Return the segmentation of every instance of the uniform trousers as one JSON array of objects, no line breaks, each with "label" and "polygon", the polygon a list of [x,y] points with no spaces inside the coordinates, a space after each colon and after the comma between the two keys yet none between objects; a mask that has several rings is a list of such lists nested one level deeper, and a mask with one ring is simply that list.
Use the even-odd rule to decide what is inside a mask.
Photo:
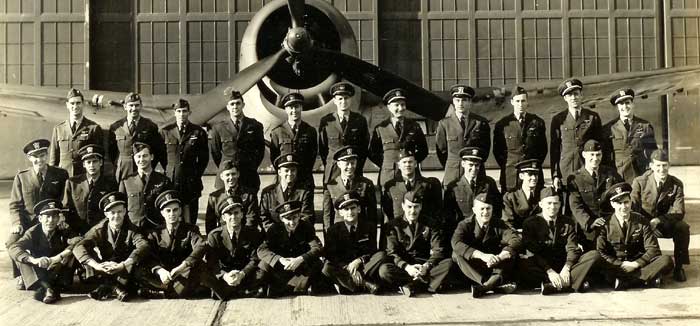
[{"label": "uniform trousers", "polygon": [[[445,258],[430,269],[425,277],[418,278],[420,282],[427,284],[429,292],[436,292],[447,276],[451,268],[453,263],[450,258]],[[393,264],[384,264],[379,267],[379,277],[384,282],[396,286],[402,286],[414,281],[413,277],[408,274],[405,270]]]},{"label": "uniform trousers", "polygon": [[[518,269],[517,273],[519,274],[521,283],[527,286],[536,287],[542,282],[548,283],[549,279],[547,275],[547,271],[544,266],[540,265],[534,257],[519,260]],[[593,250],[587,252],[580,257],[577,263],[572,266],[570,270],[571,288],[574,290],[579,290],[592,268],[601,261],[601,257],[597,251]],[[555,272],[559,273],[565,264],[565,261],[548,262],[550,266]]]},{"label": "uniform trousers", "polygon": [[[352,292],[355,292],[362,288],[363,284],[353,277],[347,269],[346,269],[348,265],[341,266],[332,262],[327,260],[323,266],[322,273],[333,282]],[[379,280],[379,270],[381,265],[390,263],[386,254],[384,251],[379,251],[370,257],[369,261],[362,265],[361,272],[363,280],[374,281],[372,282]]]},{"label": "uniform trousers", "polygon": [[638,268],[631,272],[625,272],[620,266],[616,266],[605,261],[601,265],[601,270],[608,281],[612,283],[616,277],[632,283],[644,283],[655,278],[671,271],[674,265],[670,256],[660,255],[653,258],[650,263],[640,268]]},{"label": "uniform trousers", "polygon": [[482,285],[493,276],[500,277],[502,284],[511,278],[516,263],[514,257],[501,261],[497,264],[495,266],[489,267],[482,260],[474,258],[466,259],[463,256],[453,253],[452,258],[464,275],[477,284]]},{"label": "uniform trousers", "polygon": [[689,253],[690,227],[684,220],[673,221],[662,219],[662,222],[658,224],[654,232],[657,238],[672,238],[674,245],[674,258],[676,267],[680,267],[683,264],[689,264]]}]

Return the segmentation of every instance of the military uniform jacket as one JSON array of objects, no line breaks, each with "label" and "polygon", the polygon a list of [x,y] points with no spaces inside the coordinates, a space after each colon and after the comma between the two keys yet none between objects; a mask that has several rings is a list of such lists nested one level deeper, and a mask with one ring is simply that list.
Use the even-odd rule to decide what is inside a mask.
[{"label": "military uniform jacket", "polygon": [[539,210],[539,193],[541,189],[535,189],[532,197],[528,200],[527,196],[521,187],[517,189],[503,194],[503,205],[502,220],[511,227],[517,230],[522,228],[523,222],[529,217],[536,214]]},{"label": "military uniform jacket", "polygon": [[33,169],[26,169],[19,172],[14,178],[10,197],[9,208],[11,225],[22,225],[25,230],[30,226],[34,224],[35,217],[32,211],[35,204],[42,200],[51,198],[52,199],[62,200],[68,173],[63,169],[51,166],[48,166],[45,174],[43,183],[40,185],[36,174]]},{"label": "military uniform jacket", "polygon": [[548,152],[546,133],[546,126],[544,120],[536,115],[528,113],[524,114],[523,123],[519,123],[514,114],[512,113],[499,120],[494,126],[493,152],[494,156],[501,169],[501,184],[505,186],[505,189],[513,189],[518,184],[518,172],[515,166],[517,163],[525,159],[536,159],[542,164]]},{"label": "military uniform jacket", "polygon": [[634,179],[631,196],[634,210],[640,213],[650,220],[657,217],[666,222],[673,222],[683,220],[685,214],[684,195],[684,190],[683,183],[676,177],[668,175],[665,182],[657,189],[657,183],[651,170]]},{"label": "military uniform jacket", "polygon": [[571,218],[564,216],[557,217],[555,223],[554,232],[551,232],[547,222],[541,214],[538,214],[527,218],[523,224],[523,232],[522,239],[524,248],[534,255],[533,259],[545,270],[557,268],[566,264],[572,266],[576,263],[581,255],[581,250],[578,246],[576,235],[576,227],[575,223]]},{"label": "military uniform jacket", "polygon": [[375,225],[382,222],[378,217],[377,210],[377,204],[375,187],[369,179],[359,176],[354,176],[350,179],[348,188],[343,183],[340,175],[327,183],[324,190],[323,203],[323,214],[324,223],[329,222],[329,224],[324,226],[329,229],[334,223],[336,214],[334,205],[334,201],[347,191],[354,190],[359,194],[360,200],[361,216],[366,218],[365,222]]},{"label": "military uniform jacket", "polygon": [[[244,218],[247,226],[251,226],[258,227],[260,224],[260,210],[257,197],[255,190],[243,186],[239,186],[233,190],[232,189],[233,194],[240,197],[242,201]],[[206,232],[208,233],[220,225],[221,215],[218,209],[219,203],[231,196],[223,189],[217,189],[209,195],[206,211],[205,228]],[[216,223],[210,225],[211,221]]]},{"label": "military uniform jacket", "polygon": [[117,190],[117,183],[113,176],[109,176],[102,174],[98,179],[93,182],[92,188],[89,187],[87,174],[83,174],[69,178],[66,184],[64,198],[64,206],[69,212],[66,214],[67,222],[74,230],[83,234],[105,217],[103,212],[99,207],[99,201],[107,193]]},{"label": "military uniform jacket", "polygon": [[[493,198],[501,198],[496,182],[491,177],[484,175],[478,175],[476,181],[474,190],[464,177],[459,178],[446,186],[444,192],[444,211],[447,222],[453,226],[463,219],[473,215],[473,201],[476,196],[481,193],[487,193]],[[500,219],[501,215],[501,210],[502,204],[499,202],[493,204],[493,219]]]},{"label": "military uniform jacket", "polygon": [[267,231],[265,240],[258,250],[258,257],[264,262],[273,267],[276,265],[280,258],[292,258],[301,256],[307,264],[314,259],[318,259],[322,252],[322,245],[320,239],[316,236],[313,224],[301,219],[295,230],[290,235],[287,231],[285,227],[282,223],[274,223]]},{"label": "military uniform jacket", "polygon": [[53,128],[49,153],[49,165],[60,167],[65,170],[72,176],[84,173],[81,157],[78,154],[78,150],[82,147],[91,144],[104,146],[104,136],[102,128],[96,123],[84,117],[74,133],[72,132],[69,119],[60,123]]},{"label": "military uniform jacket", "polygon": [[440,162],[445,169],[445,173],[443,179],[443,184],[447,184],[459,178],[461,174],[461,157],[459,153],[462,148],[472,146],[479,147],[486,156],[484,160],[488,157],[491,145],[490,125],[487,119],[479,115],[470,112],[464,115],[465,121],[465,128],[463,129],[456,115],[452,113],[438,122],[436,133],[436,153]]},{"label": "military uniform jacket", "polygon": [[115,174],[117,181],[121,181],[137,170],[133,161],[133,150],[132,146],[134,142],[142,142],[149,145],[154,156],[152,163],[154,169],[159,162],[164,165],[167,162],[165,144],[158,130],[158,126],[149,119],[142,117],[139,118],[132,134],[129,131],[126,117],[117,121],[110,126],[109,133],[109,152],[116,169]]},{"label": "military uniform jacket", "polygon": [[180,265],[183,261],[190,266],[194,266],[202,261],[206,251],[206,241],[201,235],[197,226],[181,222],[175,231],[173,235],[170,235],[166,227],[162,226],[149,234],[148,239],[150,243],[153,256],[153,265],[150,271],[155,272],[160,268],[169,270]]},{"label": "military uniform jacket", "polygon": [[314,182],[312,174],[318,151],[317,136],[316,130],[306,122],[300,121],[296,134],[294,134],[288,122],[286,121],[271,129],[270,136],[270,158],[271,164],[282,153],[294,153],[299,161],[299,165],[297,171],[297,181],[311,189],[313,188]]},{"label": "military uniform jacket", "polygon": [[420,221],[416,221],[414,226],[411,226],[403,217],[391,220],[385,227],[387,236],[386,253],[393,258],[394,263],[403,270],[407,264],[421,264],[428,262],[430,266],[435,266],[443,259],[449,257],[443,242],[443,235],[440,229],[432,227]]},{"label": "military uniform jacket", "polygon": [[262,124],[254,119],[242,116],[240,124],[240,131],[236,129],[232,120],[229,118],[214,125],[210,132],[210,152],[215,164],[219,166],[221,162],[228,160],[229,161],[238,162],[242,177],[241,180],[247,186],[258,189],[260,183],[257,170],[263,159],[265,148],[265,143]]},{"label": "military uniform jacket", "polygon": [[146,218],[157,224],[163,223],[163,219],[158,208],[155,207],[155,200],[163,191],[172,189],[172,185],[169,179],[164,175],[153,170],[147,180],[146,186],[137,173],[132,175],[121,181],[119,188],[120,192],[127,194],[128,198],[127,202],[128,214],[131,219],[140,220]]},{"label": "military uniform jacket", "polygon": [[217,277],[223,277],[223,274],[233,270],[239,270],[248,275],[257,268],[259,261],[257,254],[257,250],[264,240],[264,236],[257,228],[245,226],[242,226],[238,236],[231,239],[227,226],[222,226],[209,233],[207,239],[207,251],[206,256],[207,262],[213,268],[212,272],[216,273]]},{"label": "military uniform jacket", "polygon": [[44,232],[41,225],[37,224],[27,230],[20,239],[13,243],[8,249],[10,256],[18,262],[27,263],[29,258],[52,257],[59,254],[67,249],[72,250],[75,245],[80,241],[80,237],[76,233],[69,229],[64,229],[56,228],[48,238]]},{"label": "military uniform jacket", "polygon": [[[410,190],[415,191],[421,191],[423,194],[423,198],[421,214],[430,221],[441,221],[442,203],[442,198],[440,181],[435,178],[427,178],[417,173]],[[382,192],[381,203],[386,220],[397,219],[401,219],[404,213],[402,208],[403,196],[409,190],[405,181],[401,176],[397,176],[385,184]]]},{"label": "military uniform jacket", "polygon": [[149,254],[150,247],[148,242],[144,236],[127,220],[125,220],[117,234],[115,240],[110,234],[109,223],[106,219],[97,224],[86,233],[84,237],[75,247],[73,253],[77,260],[82,264],[87,264],[92,259],[99,262],[112,261],[118,263],[124,262],[130,259],[125,265],[127,272],[131,272],[134,266],[139,265],[143,258]]},{"label": "military uniform jacket", "polygon": [[623,177],[625,181],[631,183],[635,177],[639,176],[645,172],[648,168],[650,160],[649,159],[652,152],[657,149],[653,126],[646,120],[634,116],[631,121],[629,131],[627,131],[619,117],[607,123],[603,128],[603,136],[605,148],[604,156],[608,156],[606,159],[610,166],[615,166],[619,174]]},{"label": "military uniform jacket", "polygon": [[632,212],[627,224],[627,232],[624,233],[619,221],[614,215],[609,217],[608,221],[598,236],[596,244],[597,250],[603,259],[616,266],[620,266],[623,261],[634,261],[640,264],[640,267],[647,265],[653,258],[661,255],[657,239],[654,235],[650,226],[644,217],[638,213]]},{"label": "military uniform jacket", "polygon": [[459,222],[452,236],[451,241],[452,249],[454,253],[466,259],[470,259],[475,251],[497,255],[504,250],[510,252],[514,258],[521,246],[521,240],[514,230],[509,227],[501,220],[495,219],[491,219],[484,231],[477,223],[476,217],[473,214],[460,222]]},{"label": "military uniform jacket", "polygon": [[180,195],[183,203],[188,203],[200,197],[203,187],[202,180],[202,176],[209,162],[208,141],[208,136],[204,129],[197,125],[190,123],[186,124],[184,134],[180,134],[177,124],[173,123],[166,126],[161,129],[160,133],[165,142],[167,151],[167,161],[163,162],[164,170],[167,177],[171,179],[174,188]]},{"label": "military uniform jacket", "polygon": [[596,219],[605,215],[602,211],[606,208],[609,210],[609,205],[601,202],[601,197],[605,191],[617,183],[622,181],[620,176],[613,170],[605,166],[601,165],[598,170],[598,184],[595,184],[593,178],[584,167],[581,168],[570,175],[568,183],[569,201],[572,216],[584,232],[586,236],[589,240],[595,240],[594,230],[590,227]]},{"label": "military uniform jacket", "polygon": [[324,165],[324,184],[328,182],[331,176],[332,171],[336,168],[333,154],[339,149],[344,146],[353,145],[357,151],[358,156],[357,161],[357,169],[362,170],[367,157],[367,152],[369,145],[369,131],[367,121],[361,114],[350,111],[347,123],[344,130],[341,126],[337,112],[328,114],[321,119],[318,132],[319,136],[318,144],[320,156]]},{"label": "military uniform jacket", "polygon": [[301,215],[301,219],[313,224],[315,220],[314,204],[313,203],[314,196],[312,192],[307,189],[293,185],[288,188],[286,195],[279,183],[275,183],[264,188],[261,195],[260,206],[260,215],[263,227],[267,230],[274,223],[280,222],[279,216],[274,209],[282,203],[291,200],[302,201]]},{"label": "military uniform jacket", "polygon": [[394,178],[396,169],[396,163],[398,160],[399,150],[403,147],[414,150],[417,162],[421,162],[428,156],[428,150],[426,138],[421,128],[417,122],[411,119],[403,118],[403,125],[400,136],[396,131],[390,119],[385,120],[379,123],[375,128],[372,135],[368,156],[371,161],[381,168],[377,184],[382,185]]},{"label": "military uniform jacket", "polygon": [[583,108],[580,112],[580,116],[577,122],[567,109],[553,116],[551,123],[551,128],[550,165],[552,178],[559,176],[564,184],[567,180],[569,175],[583,166],[583,161],[581,157],[583,146],[587,140],[592,139],[601,140],[602,124],[599,116],[596,112]]},{"label": "military uniform jacket", "polygon": [[[340,221],[331,226],[327,231],[324,255],[328,261],[339,266],[345,266],[359,257],[365,265],[370,259],[377,251],[376,231],[373,232],[376,226],[366,222],[358,221],[354,234],[351,234],[344,221]],[[365,270],[370,270],[373,266],[365,266]]]}]

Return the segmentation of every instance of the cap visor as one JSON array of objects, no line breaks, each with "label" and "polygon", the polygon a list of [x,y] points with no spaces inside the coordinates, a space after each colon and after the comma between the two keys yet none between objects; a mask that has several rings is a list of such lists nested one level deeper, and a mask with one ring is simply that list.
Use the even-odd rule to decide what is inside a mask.
[{"label": "cap visor", "polygon": [[112,207],[118,204],[126,205],[126,203],[125,201],[117,200],[119,201],[114,201],[110,203],[103,208],[103,211],[106,211]]},{"label": "cap visor", "polygon": [[174,199],[171,199],[167,200],[159,205],[159,209],[161,209],[170,203],[175,202],[179,203],[181,206],[182,202],[178,199],[172,198]]}]

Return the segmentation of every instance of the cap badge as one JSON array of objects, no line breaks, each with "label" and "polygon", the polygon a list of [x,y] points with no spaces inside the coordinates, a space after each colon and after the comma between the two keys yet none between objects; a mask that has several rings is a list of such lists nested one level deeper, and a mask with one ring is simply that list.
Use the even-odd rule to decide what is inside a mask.
[{"label": "cap badge", "polygon": [[352,148],[348,148],[348,149],[347,153],[349,154],[353,154],[353,152]]},{"label": "cap badge", "polygon": [[284,209],[288,211],[289,210],[291,210],[291,204],[285,204]]},{"label": "cap badge", "polygon": [[40,144],[39,142],[35,142],[34,144],[33,142],[33,145],[35,149],[39,149],[40,148]]},{"label": "cap badge", "polygon": [[620,90],[619,95],[622,96],[626,95],[625,91],[621,91]]},{"label": "cap badge", "polygon": [[54,202],[51,202],[47,204],[48,208],[55,208],[56,206]]},{"label": "cap badge", "polygon": [[87,153],[93,153],[93,147],[88,147],[87,149]]},{"label": "cap badge", "polygon": [[617,194],[621,194],[623,191],[622,187],[617,187],[615,191],[616,191]]},{"label": "cap badge", "polygon": [[350,196],[349,194],[345,194],[344,196],[344,200],[346,201],[350,200]]},{"label": "cap badge", "polygon": [[108,200],[111,202],[116,201],[116,196],[114,195],[110,195],[112,196],[109,196]]},{"label": "cap badge", "polygon": [[567,87],[572,87],[573,85],[571,81],[567,81],[566,84]]},{"label": "cap badge", "polygon": [[477,149],[473,149],[472,151],[472,155],[477,155],[478,154],[478,150]]},{"label": "cap badge", "polygon": [[287,155],[286,157],[287,161],[291,161],[293,160],[293,156],[291,155]]}]

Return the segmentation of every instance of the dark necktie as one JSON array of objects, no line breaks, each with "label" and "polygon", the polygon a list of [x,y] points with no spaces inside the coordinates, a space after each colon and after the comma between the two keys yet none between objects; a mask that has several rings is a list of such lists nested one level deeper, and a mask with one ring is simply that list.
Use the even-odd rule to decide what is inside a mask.
[{"label": "dark necktie", "polygon": [[293,125],[295,126],[292,126],[292,131],[294,136],[296,136],[298,129],[297,125]]},{"label": "dark necktie", "polygon": [[402,132],[402,124],[401,120],[397,120],[395,128],[397,135],[401,136]]},{"label": "dark necktie", "polygon": [[553,235],[555,234],[555,225],[554,221],[549,221],[548,224],[550,234]]},{"label": "dark necktie", "polygon": [[356,228],[353,224],[353,226],[351,226],[350,231],[350,235],[351,239],[353,239],[354,241],[356,234]]},{"label": "dark necktie", "polygon": [[412,190],[412,186],[411,181],[407,179],[405,182],[407,191],[411,191]]},{"label": "dark necktie", "polygon": [[128,123],[128,125],[129,133],[133,135],[135,128],[135,121],[132,121]]},{"label": "dark necktie", "polygon": [[71,132],[74,133],[75,133],[75,132],[77,128],[77,122],[73,122],[71,125]]},{"label": "dark necktie", "polygon": [[147,181],[147,176],[145,174],[141,174],[140,177],[141,180],[143,185],[143,189],[147,188],[146,187]]},{"label": "dark necktie", "polygon": [[342,130],[344,131],[346,129],[347,123],[347,119],[341,119],[340,124]]},{"label": "dark necktie", "polygon": [[343,179],[343,184],[345,188],[345,189],[349,189],[350,184],[349,184],[350,179],[349,178],[344,180]]},{"label": "dark necktie", "polygon": [[38,182],[40,186],[40,188],[43,184],[44,180],[43,176],[41,172],[37,173],[37,176]]},{"label": "dark necktie", "polygon": [[89,181],[88,179],[88,187],[89,191],[93,191],[92,190],[94,186],[94,180],[90,179]]},{"label": "dark necktie", "polygon": [[580,115],[579,111],[575,111],[574,113],[574,117],[575,121],[578,121],[580,116]]},{"label": "dark necktie", "polygon": [[463,130],[466,129],[466,125],[465,120],[463,115],[461,118],[460,116],[460,125]]},{"label": "dark necktie", "polygon": [[185,133],[185,125],[182,125],[179,129],[180,138],[181,137],[183,137]]},{"label": "dark necktie", "polygon": [[241,121],[238,120],[234,121],[234,126],[236,130],[236,131],[240,131],[240,122]]},{"label": "dark necktie", "polygon": [[530,190],[528,200],[528,204],[529,202],[530,206],[533,206],[535,204],[534,197],[534,191]]},{"label": "dark necktie", "polygon": [[525,114],[524,113],[520,115],[518,119],[519,124],[522,126],[524,122],[524,118]]},{"label": "dark necktie", "polygon": [[626,130],[628,133],[630,130],[630,124],[629,119],[625,119],[623,123]]},{"label": "dark necktie", "polygon": [[621,227],[623,238],[623,239],[626,238],[627,232],[627,222],[625,221],[624,220]]},{"label": "dark necktie", "polygon": [[594,185],[597,189],[598,185],[598,176],[596,172],[593,172],[592,175]]}]

